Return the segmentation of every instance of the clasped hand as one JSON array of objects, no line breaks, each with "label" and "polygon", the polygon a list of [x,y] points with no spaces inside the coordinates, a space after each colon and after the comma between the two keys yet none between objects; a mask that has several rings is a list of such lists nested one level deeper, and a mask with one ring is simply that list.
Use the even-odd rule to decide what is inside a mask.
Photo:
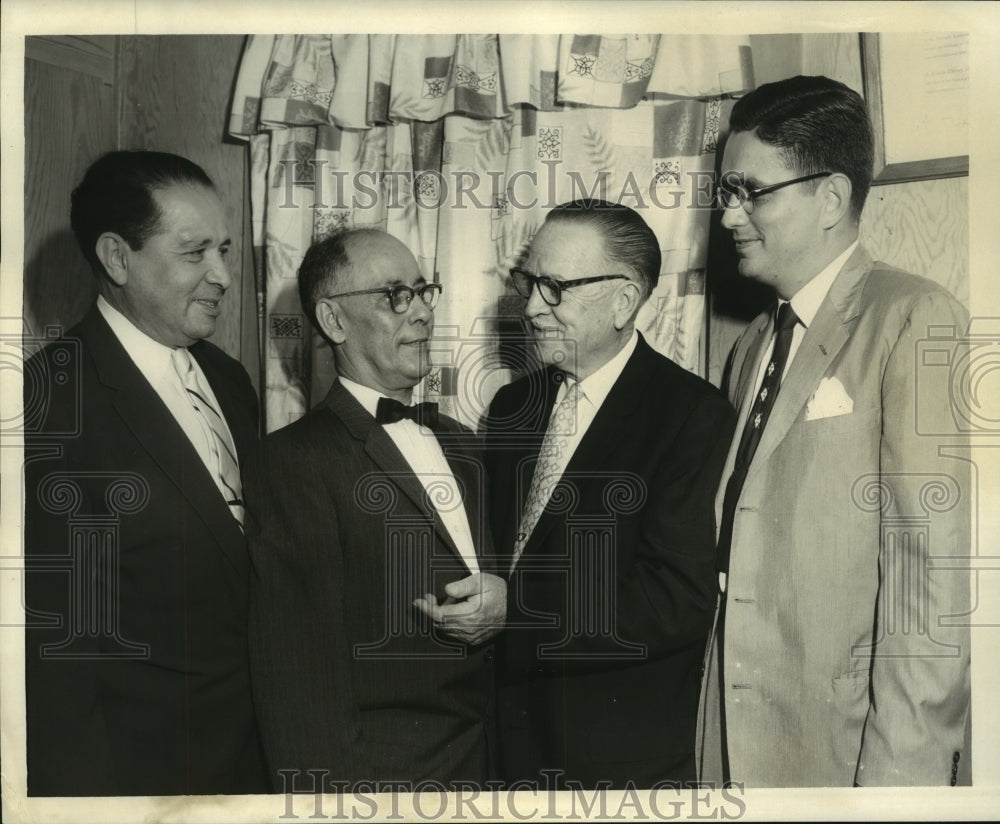
[{"label": "clasped hand", "polygon": [[412,603],[432,620],[436,628],[447,636],[473,645],[484,642],[499,632],[504,626],[507,603],[507,585],[504,579],[490,573],[478,573],[445,585],[446,599],[440,605],[433,593],[428,593]]}]

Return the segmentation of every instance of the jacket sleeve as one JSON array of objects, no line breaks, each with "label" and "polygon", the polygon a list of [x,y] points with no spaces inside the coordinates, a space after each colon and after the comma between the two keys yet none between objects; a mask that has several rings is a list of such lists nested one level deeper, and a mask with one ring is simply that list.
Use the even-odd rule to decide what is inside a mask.
[{"label": "jacket sleeve", "polygon": [[882,508],[878,565],[878,591],[871,680],[871,701],[863,737],[856,782],[862,785],[936,785],[956,783],[960,770],[969,770],[962,740],[969,706],[970,504],[976,495],[970,468],[968,437],[957,427],[963,401],[961,384],[952,380],[964,366],[961,340],[928,339],[931,326],[953,325],[959,339],[969,323],[963,308],[944,293],[931,293],[918,299],[889,355],[883,379],[879,490]]}]

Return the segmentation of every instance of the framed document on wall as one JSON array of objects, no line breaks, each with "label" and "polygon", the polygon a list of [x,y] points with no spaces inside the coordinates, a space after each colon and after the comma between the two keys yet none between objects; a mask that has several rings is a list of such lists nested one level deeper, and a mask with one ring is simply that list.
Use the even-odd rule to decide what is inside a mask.
[{"label": "framed document on wall", "polygon": [[874,184],[881,184],[967,175],[969,167],[968,153],[969,79],[968,32],[908,32],[904,33],[861,33],[861,47],[864,90],[875,132]]}]

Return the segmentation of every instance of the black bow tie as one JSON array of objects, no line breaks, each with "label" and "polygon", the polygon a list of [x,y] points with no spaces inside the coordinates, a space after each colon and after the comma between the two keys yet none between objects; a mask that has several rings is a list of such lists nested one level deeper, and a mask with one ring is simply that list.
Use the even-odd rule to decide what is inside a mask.
[{"label": "black bow tie", "polygon": [[438,403],[426,402],[408,406],[389,398],[381,397],[378,402],[376,414],[376,422],[380,424],[390,424],[405,419],[410,419],[418,424],[434,429],[438,423]]}]

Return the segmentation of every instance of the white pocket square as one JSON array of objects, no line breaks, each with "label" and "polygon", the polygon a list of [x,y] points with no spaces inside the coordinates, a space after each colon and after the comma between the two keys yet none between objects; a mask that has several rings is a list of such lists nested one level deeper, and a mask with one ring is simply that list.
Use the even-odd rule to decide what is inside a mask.
[{"label": "white pocket square", "polygon": [[805,412],[805,421],[815,420],[849,414],[853,411],[853,401],[839,379],[835,377],[822,378],[819,385],[807,404]]}]

